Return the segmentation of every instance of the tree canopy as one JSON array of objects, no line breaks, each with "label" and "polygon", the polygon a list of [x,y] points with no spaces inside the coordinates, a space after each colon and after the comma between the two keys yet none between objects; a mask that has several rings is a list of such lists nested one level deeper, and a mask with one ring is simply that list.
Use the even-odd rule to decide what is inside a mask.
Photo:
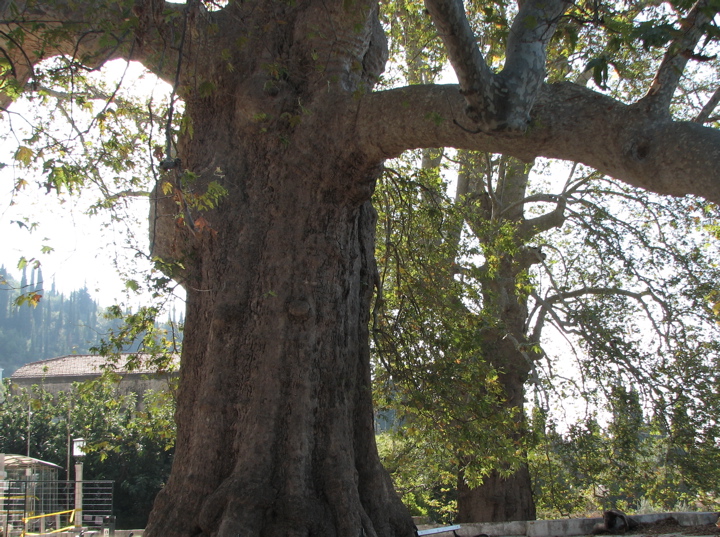
[{"label": "tree canopy", "polygon": [[[700,93],[693,101],[697,112],[685,109],[678,112],[670,108],[688,66],[715,59],[704,51],[711,48],[715,37],[714,10],[711,3],[616,6],[571,6],[558,0],[550,4],[525,3],[516,14],[496,5],[468,9],[482,33],[482,21],[507,26],[498,36],[488,32],[488,43],[478,42],[460,1],[428,2],[427,9],[460,80],[460,94],[454,86],[422,85],[367,93],[359,100],[358,133],[369,149],[386,159],[408,148],[452,146],[514,155],[524,159],[540,155],[587,163],[602,172],[655,192],[681,195],[690,192],[717,200],[717,186],[712,179],[717,150],[716,130],[708,127],[716,101],[710,87],[705,101]],[[222,23],[230,24],[235,6],[209,3],[167,4],[157,1],[144,6],[95,3],[86,9],[49,2],[18,3],[5,0],[3,7],[5,29],[3,107],[29,87],[39,87],[43,79],[72,77],[79,67],[95,68],[112,58],[135,58],[167,82],[194,81],[176,86],[179,96],[188,91],[211,92],[214,82],[202,78],[191,61],[184,66],[177,53],[182,44],[184,55],[218,47],[218,60],[232,66],[231,50],[249,48],[246,43],[223,43]],[[568,69],[590,69],[601,90],[607,87],[610,66],[622,77],[635,75],[631,70],[636,43],[654,53],[654,76],[644,76],[646,86],[619,99],[577,84],[545,82],[546,58],[554,39],[563,45],[552,60],[568,62]],[[306,35],[311,46],[310,63],[320,67],[316,79],[340,80],[343,67],[329,64],[339,55],[328,38],[312,32]],[[268,80],[286,77],[287,66],[267,62],[259,66]],[[36,67],[43,59],[63,55],[69,62],[51,69]],[[488,49],[490,59],[505,58],[502,70],[496,73],[483,53]],[[378,13],[371,3],[354,6],[357,11],[371,17]],[[357,30],[345,15],[337,15],[348,20],[342,27],[351,35]],[[407,4],[407,11],[422,10],[422,6]],[[477,116],[487,109],[494,119]],[[334,18],[329,14],[317,30]],[[278,18],[272,22],[282,25],[288,22]],[[191,44],[193,31],[200,37]],[[366,33],[363,42],[374,41]],[[636,79],[631,86],[643,87]]]},{"label": "tree canopy", "polygon": [[[177,281],[187,290],[187,318],[177,413],[178,433],[172,475],[156,501],[147,535],[256,535],[269,534],[410,536],[415,529],[379,462],[373,433],[369,331],[371,296],[380,281],[373,258],[375,213],[369,201],[386,160],[409,150],[451,147],[513,157],[520,172],[538,156],[578,162],[633,187],[671,196],[693,194],[719,202],[720,135],[715,127],[717,6],[711,1],[613,4],[536,0],[463,4],[460,0],[426,0],[425,4],[264,0],[174,4],[156,0],[87,3],[3,0],[0,104],[8,121],[14,114],[9,104],[22,95],[69,98],[70,136],[36,129],[17,143],[15,166],[39,165],[42,186],[49,191],[78,190],[93,182],[111,203],[139,194],[151,200],[149,257],[159,284]],[[117,91],[93,92],[85,74],[115,58],[134,59],[173,87],[163,107],[136,104]],[[406,54],[408,81],[396,87],[383,86],[390,36],[393,51]],[[460,84],[429,84],[440,66],[444,50]],[[510,263],[517,245],[498,242],[497,263]],[[70,145],[82,146],[85,166],[71,162]],[[564,200],[560,195],[538,219],[551,219]],[[500,374],[500,384],[507,391],[509,376],[527,374],[524,367]],[[517,214],[518,228],[532,225],[532,215]],[[521,393],[504,396],[517,406]],[[516,309],[520,302],[509,299],[501,304]],[[693,83],[701,75],[711,83]],[[492,344],[508,346],[508,337]],[[547,303],[554,295],[537,295]]]},{"label": "tree canopy", "polygon": [[[397,470],[397,477],[407,484],[409,474],[434,474],[435,484],[453,489],[464,480],[474,489],[457,495],[460,519],[529,518],[531,509],[512,510],[505,499],[498,514],[490,514],[493,499],[524,488],[531,497],[531,483],[495,482],[492,472],[512,474],[524,463],[527,452],[535,462],[543,457],[545,427],[553,438],[563,437],[556,429],[584,430],[587,421],[627,413],[622,405],[625,386],[632,386],[640,418],[636,432],[624,431],[634,463],[638,444],[631,440],[645,428],[655,436],[655,453],[643,463],[664,466],[658,439],[672,443],[678,403],[693,423],[693,441],[712,449],[716,415],[717,314],[713,310],[718,246],[713,231],[717,221],[715,207],[695,198],[677,199],[657,196],[618,183],[610,178],[571,167],[565,184],[547,183],[547,176],[499,156],[458,154],[446,167],[459,167],[455,196],[450,196],[437,168],[416,168],[412,159],[391,163],[378,189],[380,291],[373,310],[373,333],[377,367],[375,383],[382,411],[391,413],[398,452],[389,456],[403,459],[408,467]],[[652,477],[634,478],[638,464],[628,463],[616,474],[629,482],[642,481],[649,502]],[[603,504],[603,508],[637,508],[642,494],[622,506]],[[547,508],[548,489],[536,490],[534,498]],[[546,482],[540,463],[532,468],[534,482]],[[522,415],[540,412],[545,418],[527,424]],[[467,497],[493,487],[481,501],[467,502]],[[415,481],[419,490],[429,482]]]}]

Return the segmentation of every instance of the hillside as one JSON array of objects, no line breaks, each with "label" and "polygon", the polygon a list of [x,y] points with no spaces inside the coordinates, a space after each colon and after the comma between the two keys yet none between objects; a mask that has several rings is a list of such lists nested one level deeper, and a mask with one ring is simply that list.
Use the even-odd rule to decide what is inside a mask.
[{"label": "hillside", "polygon": [[[58,292],[54,281],[48,285],[44,280],[41,268],[23,270],[19,282],[2,266],[0,270],[0,367],[7,378],[19,367],[29,362],[71,354],[88,354],[93,346],[98,345],[109,330],[118,328],[123,320],[115,318],[108,319],[103,315],[106,306],[95,301],[86,287],[73,291],[67,296]],[[28,301],[18,304],[18,296],[34,293],[38,301]],[[137,349],[130,345],[125,351],[132,352]]]}]

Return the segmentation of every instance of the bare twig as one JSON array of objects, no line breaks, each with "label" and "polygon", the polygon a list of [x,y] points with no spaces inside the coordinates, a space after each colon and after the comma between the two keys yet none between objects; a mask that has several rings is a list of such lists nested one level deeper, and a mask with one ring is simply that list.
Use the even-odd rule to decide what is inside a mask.
[{"label": "bare twig", "polygon": [[720,101],[720,87],[718,87],[708,101],[703,107],[697,117],[692,121],[703,124],[711,121],[710,115],[715,109]]}]

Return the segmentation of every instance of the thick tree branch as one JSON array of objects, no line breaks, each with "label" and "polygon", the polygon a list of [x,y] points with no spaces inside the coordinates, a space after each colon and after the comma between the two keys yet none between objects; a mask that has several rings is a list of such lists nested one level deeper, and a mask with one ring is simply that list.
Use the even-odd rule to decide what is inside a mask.
[{"label": "thick tree branch", "polygon": [[720,132],[691,122],[675,122],[650,116],[641,106],[629,106],[588,89],[569,83],[543,85],[533,112],[531,128],[521,137],[504,134],[471,133],[457,124],[463,121],[464,99],[455,85],[433,85],[406,87],[367,95],[351,105],[357,117],[360,143],[379,159],[396,156],[406,149],[444,146],[508,154],[528,161],[538,156],[581,162],[629,184],[662,194],[676,195],[695,194],[716,202],[720,201],[720,180],[716,172],[720,167]]},{"label": "thick tree branch", "polygon": [[520,3],[521,7],[510,29],[506,51],[506,62],[500,75],[508,92],[507,124],[510,129],[516,128],[524,131],[530,120],[530,114],[546,75],[546,51],[560,17],[570,4],[564,0],[527,0]]},{"label": "thick tree branch", "polygon": [[[132,21],[137,19],[133,9],[134,1],[82,3],[33,3],[11,0],[0,0],[0,50],[12,67],[0,75],[0,107],[6,108],[31,79],[36,65],[43,60],[61,55],[87,68],[96,69],[107,61],[118,58],[141,60],[147,68],[165,80],[171,80],[177,60],[178,51],[166,42],[157,28],[147,29],[144,39],[149,46],[142,48],[135,47],[137,34],[132,30]],[[168,16],[164,25],[177,25],[182,23],[182,18]],[[183,5],[167,4],[165,12],[185,10]],[[180,32],[170,31],[174,36]],[[124,26],[129,29],[117,30]]]},{"label": "thick tree branch", "polygon": [[450,61],[457,75],[461,90],[467,101],[467,116],[487,130],[495,130],[497,126],[496,119],[499,112],[497,98],[499,88],[495,86],[499,82],[486,63],[477,45],[475,35],[466,18],[462,0],[426,0],[425,5],[433,20],[435,26],[447,49]]},{"label": "thick tree branch", "polygon": [[467,101],[466,115],[482,130],[486,132],[505,130],[512,132],[524,132],[527,127],[531,110],[545,76],[546,48],[560,16],[568,4],[562,0],[529,0],[523,3],[510,30],[507,47],[505,67],[500,74],[493,74],[484,59],[477,45],[475,36],[466,18],[462,0],[426,0],[425,4],[446,46],[451,63],[458,77],[462,93]]},{"label": "thick tree branch", "polygon": [[566,196],[559,196],[556,200],[557,205],[553,210],[545,214],[528,220],[523,220],[518,229],[518,235],[526,240],[528,240],[538,234],[551,229],[561,227],[565,221],[565,212],[567,201]]},{"label": "thick tree branch", "polygon": [[[377,16],[378,4],[372,0],[361,0],[350,3],[306,2],[307,7],[296,23],[295,30],[296,35],[306,35],[306,45],[293,50],[293,54],[300,54],[293,61],[299,63],[311,61],[318,66],[318,76],[311,82],[319,87],[338,84],[348,91],[355,91],[363,79],[371,88],[384,69],[388,54],[386,37]],[[310,51],[317,61],[306,56]]]},{"label": "thick tree branch", "polygon": [[529,203],[558,203],[560,199],[559,195],[544,193],[537,193],[514,202],[503,208],[499,215],[501,217],[505,216],[508,212],[517,207],[525,205]]},{"label": "thick tree branch", "polygon": [[29,16],[26,12],[26,5],[8,0],[0,0],[0,42],[2,54],[9,65],[8,69],[0,72],[0,108],[5,109],[22,90],[33,75],[35,64],[45,58],[55,55],[62,54],[71,55],[74,51],[74,46],[67,42],[51,45],[47,43],[42,34],[35,31],[28,30],[18,34],[18,31],[28,19],[36,24],[58,26],[60,24],[48,21],[57,19],[53,16],[48,16],[44,13],[39,14],[34,12]]},{"label": "thick tree branch", "polygon": [[698,0],[681,24],[681,34],[671,43],[650,87],[646,95],[640,102],[647,106],[650,114],[670,117],[669,107],[680,80],[683,75],[687,63],[691,58],[696,46],[704,34],[705,26],[712,20],[712,16],[708,16],[708,10],[711,9],[709,0]]},{"label": "thick tree branch", "polygon": [[573,333],[579,333],[572,329],[571,324],[560,317],[557,306],[543,299],[534,289],[531,293],[536,303],[536,306],[533,311],[527,318],[530,319],[536,316],[536,323],[528,339],[530,341],[540,341],[542,334],[548,315],[550,316],[561,334],[567,339],[566,334]]}]

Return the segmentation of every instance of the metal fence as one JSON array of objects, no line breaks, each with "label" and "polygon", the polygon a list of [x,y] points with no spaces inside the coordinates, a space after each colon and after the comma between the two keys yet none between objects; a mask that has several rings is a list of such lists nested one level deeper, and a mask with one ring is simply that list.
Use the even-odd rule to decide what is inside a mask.
[{"label": "metal fence", "polygon": [[21,537],[35,535],[48,535],[81,526],[101,526],[105,517],[111,517],[113,509],[113,481],[83,481],[79,487],[77,481],[46,481],[24,480],[22,481],[0,481],[0,536],[5,537]]}]

